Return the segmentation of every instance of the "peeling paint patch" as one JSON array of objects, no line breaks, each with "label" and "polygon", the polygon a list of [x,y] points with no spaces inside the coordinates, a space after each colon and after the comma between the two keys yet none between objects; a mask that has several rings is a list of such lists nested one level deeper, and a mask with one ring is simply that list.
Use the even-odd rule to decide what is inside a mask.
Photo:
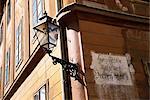
[{"label": "peeling paint patch", "polygon": [[94,79],[97,85],[98,84],[106,84],[123,85],[133,85],[129,69],[127,61],[127,58],[124,56],[117,56],[109,54],[104,54],[96,53],[92,51],[91,53],[92,57],[92,62],[90,68],[93,69],[94,75]]}]

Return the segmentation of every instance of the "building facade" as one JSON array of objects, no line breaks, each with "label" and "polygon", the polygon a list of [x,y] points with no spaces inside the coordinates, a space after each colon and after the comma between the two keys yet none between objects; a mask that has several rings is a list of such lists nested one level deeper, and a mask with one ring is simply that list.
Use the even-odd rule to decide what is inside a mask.
[{"label": "building facade", "polygon": [[[144,100],[149,100],[149,95],[150,57],[150,51],[149,16],[149,0],[1,0],[1,24],[0,22],[1,29],[1,40],[2,56],[1,99],[4,100],[102,100],[137,100],[135,99]],[[51,57],[44,50],[40,45],[33,27],[40,22],[39,18],[43,17],[45,10],[49,16],[55,20],[60,27],[57,44],[51,54],[52,55],[78,65],[78,69],[85,74],[80,76],[84,84],[73,78],[64,70],[61,64],[54,65]],[[43,36],[39,34],[39,40],[43,40]]]}]

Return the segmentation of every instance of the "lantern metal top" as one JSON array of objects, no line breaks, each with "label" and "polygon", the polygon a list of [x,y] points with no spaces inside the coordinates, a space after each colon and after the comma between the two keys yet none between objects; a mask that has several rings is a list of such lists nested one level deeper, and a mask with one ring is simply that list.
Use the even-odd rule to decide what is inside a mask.
[{"label": "lantern metal top", "polygon": [[50,32],[52,32],[58,29],[60,27],[55,23],[53,22],[53,18],[49,17],[46,12],[43,14],[45,15],[38,19],[40,20],[37,25],[33,27],[33,29],[41,32],[47,34]]},{"label": "lantern metal top", "polygon": [[[33,28],[36,32],[35,31],[35,35],[40,45],[41,46],[46,49],[50,50],[52,53],[52,51],[54,48],[55,47],[56,47],[58,37],[59,31],[59,26],[54,23],[53,18],[49,17],[46,12],[45,12],[43,16],[39,19],[39,21]],[[42,35],[37,35],[38,34],[42,34],[40,33],[45,33]],[[41,36],[43,37],[41,38],[40,36]]]}]

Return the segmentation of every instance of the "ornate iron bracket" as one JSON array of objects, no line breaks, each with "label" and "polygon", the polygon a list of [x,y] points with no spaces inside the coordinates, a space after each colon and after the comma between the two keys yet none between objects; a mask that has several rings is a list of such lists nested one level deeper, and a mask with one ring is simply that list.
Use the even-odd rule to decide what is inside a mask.
[{"label": "ornate iron bracket", "polygon": [[52,52],[50,50],[46,50],[46,51],[52,59],[53,60],[53,64],[55,65],[59,63],[60,64],[62,65],[63,70],[64,70],[69,73],[70,76],[74,78],[76,79],[74,80],[78,80],[81,84],[85,86],[85,84],[82,78],[81,77],[81,76],[85,76],[84,72],[79,69],[79,65],[77,64],[72,63],[59,58],[55,57],[50,54]]}]

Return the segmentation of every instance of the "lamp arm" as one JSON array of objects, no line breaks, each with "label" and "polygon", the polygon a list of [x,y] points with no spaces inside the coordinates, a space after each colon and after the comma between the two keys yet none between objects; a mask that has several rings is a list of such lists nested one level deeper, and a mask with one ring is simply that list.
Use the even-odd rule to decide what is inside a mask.
[{"label": "lamp arm", "polygon": [[50,57],[52,58],[53,62],[54,65],[58,64],[58,63],[62,65],[63,70],[64,70],[69,73],[70,76],[74,78],[76,79],[74,80],[78,80],[82,85],[86,86],[82,78],[81,77],[81,76],[85,76],[84,72],[81,70],[79,70],[79,65],[77,64],[72,63],[68,61],[55,57],[50,54],[52,52],[50,50],[46,50]]}]

